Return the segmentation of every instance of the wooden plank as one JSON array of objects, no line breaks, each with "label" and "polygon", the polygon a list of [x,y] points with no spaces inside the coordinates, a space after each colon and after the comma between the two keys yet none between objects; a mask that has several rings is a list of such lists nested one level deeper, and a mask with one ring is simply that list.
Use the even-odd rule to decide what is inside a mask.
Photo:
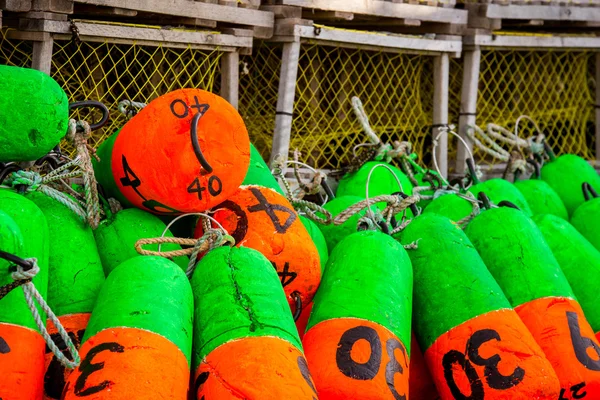
[{"label": "wooden plank", "polygon": [[231,8],[213,4],[208,4],[197,2],[191,2],[187,0],[161,0],[157,1],[139,0],[75,0],[76,2],[84,4],[92,4],[113,7],[119,7],[152,13],[208,19],[217,21],[262,27],[273,27],[274,23],[274,14],[264,11],[240,8],[231,11]]},{"label": "wooden plank", "polygon": [[238,94],[239,90],[239,52],[231,52],[223,55],[221,59],[221,84],[220,95],[228,101],[234,107],[238,110],[238,102],[239,98]]},{"label": "wooden plank", "polygon": [[486,35],[478,34],[473,36],[468,36],[464,38],[463,42],[465,46],[498,47],[523,48],[567,48],[590,49],[600,49],[600,37],[555,36],[524,36],[502,35]]},{"label": "wooden plank", "polygon": [[[434,84],[433,105],[433,125],[443,125],[448,124],[448,109],[449,87],[449,58],[447,52],[434,58],[434,63],[433,80]],[[439,169],[443,177],[447,178],[448,174],[448,134],[446,133],[439,136],[437,150],[435,155]],[[432,131],[433,138],[436,138],[440,132],[440,128],[436,127]]]},{"label": "wooden plank", "polygon": [[27,12],[31,10],[32,4],[31,0],[0,0],[0,9],[13,12]]},{"label": "wooden plank", "polygon": [[259,8],[261,5],[261,0],[240,0],[238,7],[244,8],[255,9],[259,9]]},{"label": "wooden plank", "polygon": [[305,9],[302,15],[304,18],[321,21],[350,21],[354,19],[354,15],[353,13],[337,11],[321,11],[315,10]]},{"label": "wooden plank", "polygon": [[36,19],[44,19],[62,21],[67,21],[68,17],[64,14],[55,13],[39,11],[32,11],[24,14],[23,13],[23,18]]},{"label": "wooden plank", "polygon": [[280,18],[302,18],[303,11],[301,7],[288,6],[278,5],[264,5],[259,9],[266,11],[274,13],[275,18],[279,19]]},{"label": "wooden plank", "polygon": [[600,160],[600,53],[597,53],[595,57],[595,72],[596,84],[595,97],[596,101],[595,108],[595,149],[596,161]]},{"label": "wooden plank", "polygon": [[37,41],[33,42],[33,52],[32,63],[31,68],[38,70],[50,75],[51,71],[52,58],[53,52],[53,40],[54,39],[50,38],[42,41]]},{"label": "wooden plank", "polygon": [[135,17],[138,13],[134,10],[130,10],[118,7],[102,7],[91,5],[81,4],[77,4],[75,7],[74,13],[79,14],[85,14],[86,18],[89,16],[114,16]]},{"label": "wooden plank", "polygon": [[289,155],[293,113],[296,84],[300,51],[301,46],[299,42],[290,42],[283,45],[282,61],[278,93],[272,151],[270,158],[270,163],[279,155],[283,156],[285,160]]},{"label": "wooden plank", "polygon": [[461,101],[459,119],[459,134],[466,142],[469,146],[468,150],[459,142],[457,149],[457,158],[455,167],[455,171],[460,174],[464,173],[466,169],[466,160],[473,148],[472,144],[466,133],[466,129],[468,125],[472,125],[476,123],[476,107],[478,92],[478,87],[480,68],[481,50],[477,48],[463,52],[463,63],[464,61],[461,95]]},{"label": "wooden plank", "polygon": [[361,1],[335,0],[281,0],[282,4],[299,6],[307,8],[313,8],[328,11],[338,11],[359,14],[363,14],[394,18],[404,18],[458,24],[467,24],[467,11],[464,10],[433,7],[411,4],[386,2],[377,0]]},{"label": "wooden plank", "polygon": [[385,34],[367,33],[334,29],[322,29],[316,33],[314,27],[301,26],[297,25],[295,28],[295,35],[301,38],[308,39],[315,39],[321,42],[329,42],[333,44],[350,44],[356,46],[369,46],[381,49],[394,49],[411,50],[419,52],[445,52],[460,53],[462,49],[462,42],[459,40],[439,40],[416,37],[389,35]]},{"label": "wooden plank", "polygon": [[32,10],[44,11],[55,12],[59,13],[72,14],[74,8],[73,1],[69,0],[32,0]]},{"label": "wooden plank", "polygon": [[[80,37],[96,37],[116,39],[137,40],[152,41],[160,43],[176,43],[215,46],[234,47],[252,47],[252,37],[238,37],[229,35],[200,32],[161,29],[143,28],[95,23],[88,23],[75,21],[76,25],[79,31]],[[71,34],[70,23],[57,21],[42,20],[37,27],[39,31],[61,34]]]},{"label": "wooden plank", "polygon": [[596,21],[600,20],[600,8],[594,7],[582,7],[554,5],[518,5],[504,6],[496,4],[485,5],[486,9],[484,15],[489,18],[532,20],[538,19],[547,20],[576,21]]}]

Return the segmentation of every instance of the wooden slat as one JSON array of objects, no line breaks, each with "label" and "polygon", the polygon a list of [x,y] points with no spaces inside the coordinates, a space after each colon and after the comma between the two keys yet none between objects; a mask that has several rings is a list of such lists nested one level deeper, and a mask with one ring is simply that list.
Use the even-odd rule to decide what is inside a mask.
[{"label": "wooden slat", "polygon": [[540,36],[484,35],[466,36],[463,41],[465,46],[497,47],[516,48],[566,48],[600,50],[600,37],[553,36]]},{"label": "wooden slat", "polygon": [[231,8],[214,4],[207,4],[199,2],[184,0],[75,0],[76,2],[84,4],[92,4],[104,6],[125,8],[138,11],[186,17],[200,18],[243,25],[263,27],[273,27],[274,23],[274,17],[272,13],[264,11],[240,8],[233,10]]},{"label": "wooden slat", "polygon": [[32,4],[31,0],[0,0],[0,9],[3,10],[17,12],[27,12],[31,10]]},{"label": "wooden slat", "polygon": [[529,20],[550,20],[573,21],[600,21],[600,8],[592,7],[581,7],[554,5],[516,5],[504,6],[496,4],[485,5],[486,9],[483,15],[490,18]]},{"label": "wooden slat", "polygon": [[413,4],[384,2],[379,0],[360,1],[338,0],[280,0],[284,5],[292,5],[328,11],[337,11],[393,18],[404,18],[420,20],[458,24],[467,24],[467,12],[464,10],[452,9],[437,7],[431,7]]}]

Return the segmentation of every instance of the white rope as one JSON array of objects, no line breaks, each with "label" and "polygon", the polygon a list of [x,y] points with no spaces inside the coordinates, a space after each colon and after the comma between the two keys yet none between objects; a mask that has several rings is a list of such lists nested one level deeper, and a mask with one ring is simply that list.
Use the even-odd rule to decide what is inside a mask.
[{"label": "white rope", "polygon": [[[474,161],[473,153],[471,152],[470,147],[467,143],[455,130],[456,126],[454,124],[450,124],[439,128],[438,134],[433,140],[433,150],[434,158],[433,156],[434,167],[440,178],[449,186],[449,183],[443,176],[437,162],[437,157],[435,157],[436,151],[439,144],[439,139],[442,134],[446,133],[450,134],[458,139],[463,145],[469,157]],[[483,174],[478,165],[475,165],[477,178],[481,178]],[[473,142],[477,140],[470,137]],[[468,133],[468,127],[467,128],[467,135]]]},{"label": "white rope", "polygon": [[373,130],[370,125],[368,117],[364,109],[363,105],[361,101],[357,96],[353,96],[351,100],[353,109],[355,114],[368,138],[371,144],[377,145],[381,144],[381,140]]},{"label": "white rope", "polygon": [[[68,368],[73,369],[79,366],[80,362],[80,357],[76,348],[68,334],[56,316],[47,304],[32,282],[30,281],[22,285],[25,298],[37,326],[46,343],[59,362]],[[49,319],[57,329],[60,335],[73,357],[73,361],[66,358],[63,353],[54,342],[46,328],[46,322],[42,320],[35,304],[34,299],[38,303]],[[17,269],[11,276],[13,280],[17,281],[33,279],[40,271],[36,258],[30,258],[25,260],[33,266],[30,269],[25,271],[21,265],[16,264]]]}]

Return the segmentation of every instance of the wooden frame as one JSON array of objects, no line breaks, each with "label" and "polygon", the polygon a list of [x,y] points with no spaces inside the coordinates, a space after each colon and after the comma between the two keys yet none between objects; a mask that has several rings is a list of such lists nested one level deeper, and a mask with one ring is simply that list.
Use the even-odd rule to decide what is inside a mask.
[{"label": "wooden frame", "polygon": [[[398,52],[422,54],[428,56],[434,56],[434,104],[433,121],[434,125],[448,124],[448,116],[449,57],[459,57],[462,50],[462,42],[459,37],[446,37],[442,39],[428,39],[421,37],[414,37],[368,32],[348,31],[344,30],[310,26],[292,24],[276,27],[276,31],[279,35],[274,37],[273,41],[284,42],[282,63],[279,86],[277,108],[271,160],[279,156],[285,156],[289,155],[294,105],[294,101],[301,44],[305,43],[398,53]],[[448,155],[447,146],[447,139],[445,135],[440,140],[438,151],[436,155],[443,175],[447,176]],[[437,135],[439,128],[435,128],[433,133]]]}]

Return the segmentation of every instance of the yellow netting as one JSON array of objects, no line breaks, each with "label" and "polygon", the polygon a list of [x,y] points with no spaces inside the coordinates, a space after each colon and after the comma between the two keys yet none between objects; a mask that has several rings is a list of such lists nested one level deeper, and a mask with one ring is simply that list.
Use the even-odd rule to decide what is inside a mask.
[{"label": "yellow netting", "polygon": [[31,43],[24,41],[9,39],[8,36],[9,29],[4,30],[0,29],[0,64],[23,67],[27,67],[31,65],[31,61],[33,52],[33,48]]},{"label": "yellow netting", "polygon": [[[513,130],[516,119],[523,114],[527,114],[537,121],[549,143],[557,154],[573,153],[589,159],[594,158],[594,112],[595,84],[593,80],[593,53],[577,51],[517,50],[495,50],[482,50],[477,103],[477,124],[482,127],[492,122]],[[456,95],[456,89],[460,94],[460,82],[462,78],[462,67],[452,64],[453,70],[451,86],[451,120],[457,123],[460,104]],[[500,162],[476,149],[475,156],[480,163],[490,165]],[[523,125],[521,136],[526,137],[534,134],[532,126]]]},{"label": "yellow netting", "polygon": [[[302,154],[301,160],[317,168],[336,169],[346,164],[351,160],[353,147],[366,141],[366,137],[352,111],[351,98],[356,95],[361,99],[374,129],[386,143],[392,140],[409,140],[420,157],[429,152],[432,117],[432,83],[431,79],[432,59],[426,56],[390,53],[314,45],[302,45],[299,63],[290,150],[299,149]],[[281,47],[262,45],[255,49],[255,54],[248,63],[250,75],[247,79],[242,76],[241,87],[240,110],[247,122],[252,139],[264,156],[269,156],[272,140],[278,84],[278,76],[281,63]]]},{"label": "yellow netting", "polygon": [[190,49],[180,49],[163,46],[156,47],[107,43],[83,42],[78,46],[68,41],[55,41],[52,64],[52,76],[63,87],[70,101],[97,100],[107,105],[111,112],[111,119],[105,127],[93,133],[92,144],[95,148],[108,136],[120,128],[126,120],[125,116],[119,112],[117,108],[119,101],[126,99],[139,102],[147,102],[170,91],[185,87],[196,87],[211,91],[220,65],[221,52]]}]

